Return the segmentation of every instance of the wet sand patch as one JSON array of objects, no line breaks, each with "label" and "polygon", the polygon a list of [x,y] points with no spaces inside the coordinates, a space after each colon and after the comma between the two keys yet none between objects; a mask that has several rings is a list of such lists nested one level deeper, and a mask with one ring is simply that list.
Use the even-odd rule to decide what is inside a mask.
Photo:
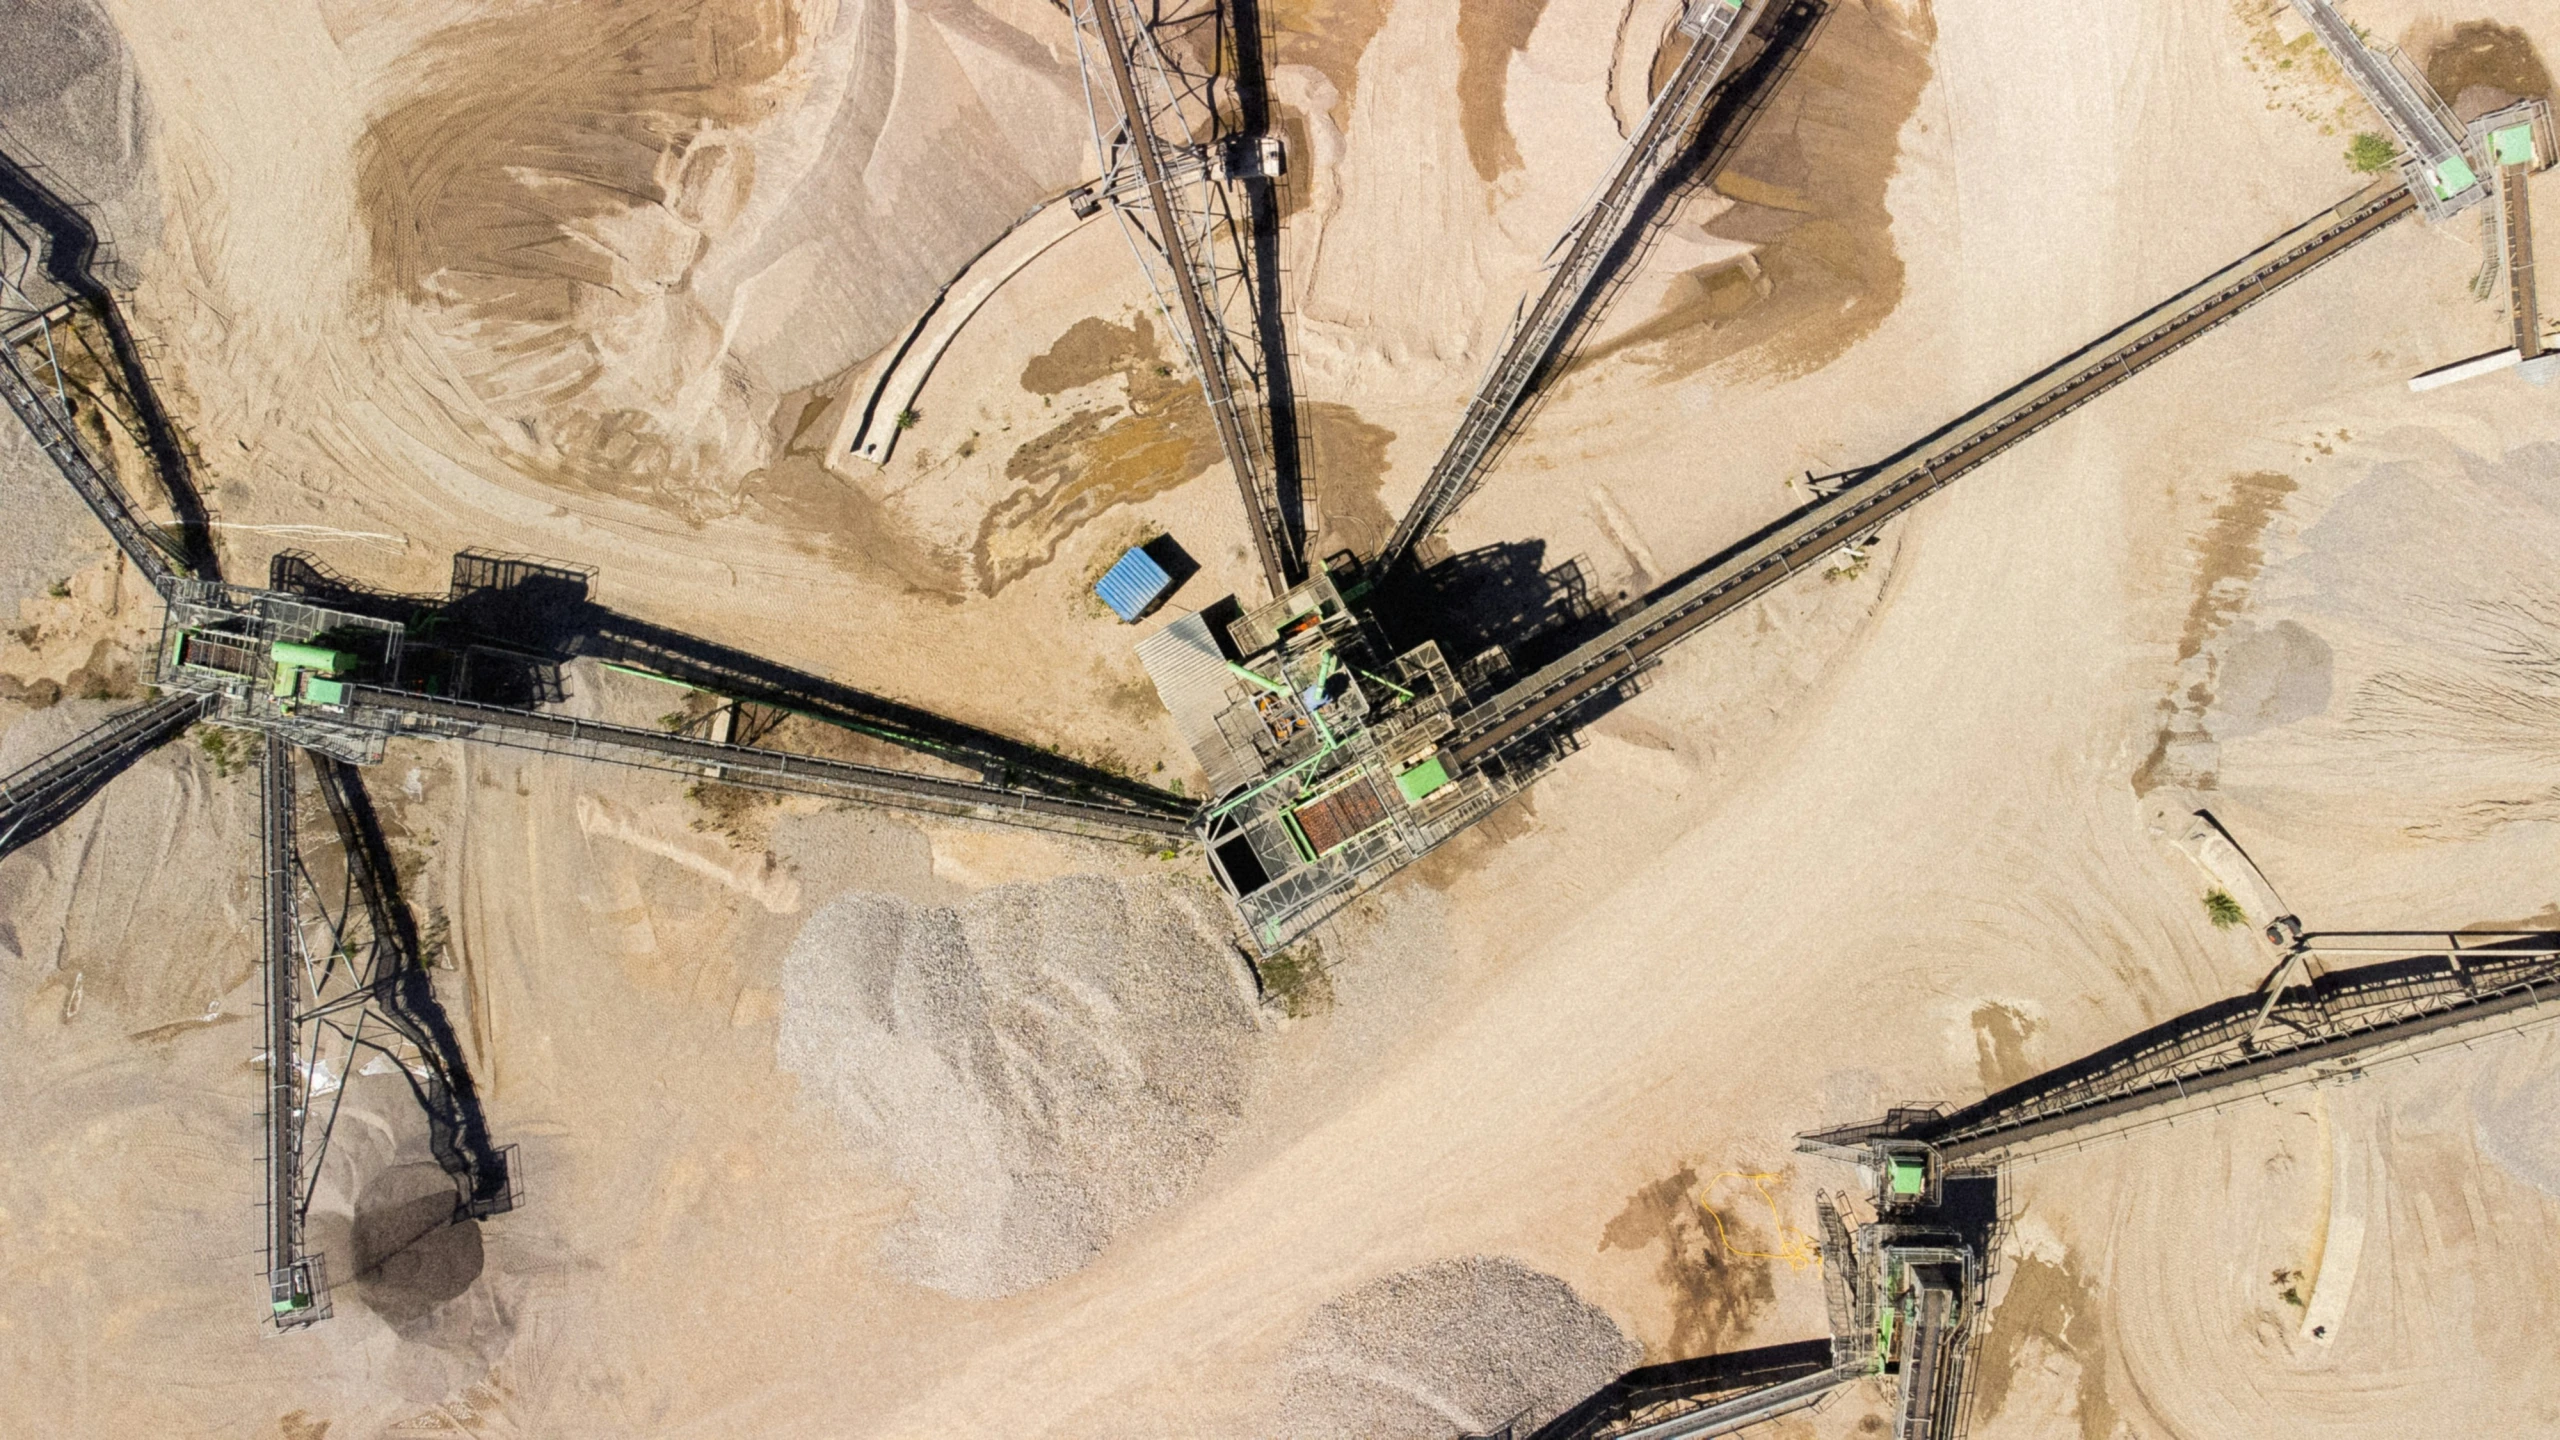
[{"label": "wet sand patch", "polygon": [[2511,103],[2514,99],[2550,96],[2552,88],[2551,76],[2528,35],[2517,28],[2482,20],[2457,23],[2446,36],[2425,47],[2424,72],[2431,86],[2449,102],[2455,102],[2476,87],[2498,92],[2504,97],[2495,104]]},{"label": "wet sand patch", "polygon": [[[1672,1308],[1672,1332],[1662,1353],[1647,1355],[1649,1364],[1696,1357],[1735,1349],[1758,1317],[1776,1298],[1770,1259],[1729,1255],[1732,1244],[1720,1242],[1693,1196],[1699,1179],[1695,1167],[1686,1166],[1636,1191],[1604,1228],[1600,1249],[1638,1250],[1659,1244],[1663,1251],[1656,1273]],[[1748,1217],[1740,1215],[1723,1220],[1726,1241],[1749,1235]],[[1765,1250],[1772,1247],[1746,1243],[1747,1248]]]},{"label": "wet sand patch", "polygon": [[1272,0],[1262,11],[1272,33],[1268,54],[1271,65],[1306,65],[1322,73],[1338,93],[1330,113],[1337,128],[1348,130],[1360,58],[1385,21],[1387,0]]},{"label": "wet sand patch", "polygon": [[973,545],[974,578],[981,592],[990,596],[1052,560],[1070,535],[1109,509],[1159,495],[1207,471],[1222,458],[1207,405],[1195,381],[1163,358],[1151,317],[1141,314],[1124,327],[1093,319],[1081,320],[1024,370],[1023,384],[1032,393],[1055,394],[1117,380],[1126,388],[1125,408],[1097,402],[1074,409],[1055,425],[1016,448],[1006,463],[1005,476],[1019,486],[991,509]]},{"label": "wet sand patch", "polygon": [[[2297,485],[2283,473],[2262,471],[2233,475],[2228,496],[2216,510],[2204,534],[2192,543],[2198,565],[2176,655],[2181,688],[2163,704],[2169,713],[2156,734],[2153,748],[2133,774],[2135,793],[2148,794],[2168,777],[2180,742],[2202,738],[2203,716],[2216,700],[2210,666],[2194,674],[2205,648],[2228,628],[2246,601],[2264,564],[2263,531]],[[2208,784],[2210,776],[2188,775],[2188,779]]]},{"label": "wet sand patch", "polygon": [[2109,1395],[2106,1359],[2094,1287],[2067,1252],[2059,1262],[2034,1255],[2022,1257],[2002,1301],[1991,1312],[1974,1368],[1979,1377],[1975,1412],[1984,1426],[1999,1416],[2020,1376],[2042,1370],[2056,1357],[2077,1365],[2076,1410],[2082,1440],[2106,1440],[2118,1431],[2117,1411]]},{"label": "wet sand patch", "polygon": [[2026,1059],[2025,1043],[2042,1027],[2018,1008],[1988,1001],[1973,1010],[1970,1020],[1976,1044],[1979,1078],[1986,1092],[1996,1092],[2034,1076],[2038,1068]]},{"label": "wet sand patch", "polygon": [[1380,495],[1388,467],[1387,450],[1397,436],[1393,430],[1367,422],[1353,406],[1334,402],[1305,402],[1299,407],[1303,460],[1320,508],[1319,549],[1328,553],[1349,549],[1361,555],[1375,555],[1393,528],[1393,519]]},{"label": "wet sand patch", "polygon": [[1548,0],[1467,0],[1460,13],[1456,31],[1461,54],[1458,84],[1461,126],[1470,159],[1479,176],[1489,184],[1524,163],[1507,122],[1506,103],[1510,59],[1525,50]]}]

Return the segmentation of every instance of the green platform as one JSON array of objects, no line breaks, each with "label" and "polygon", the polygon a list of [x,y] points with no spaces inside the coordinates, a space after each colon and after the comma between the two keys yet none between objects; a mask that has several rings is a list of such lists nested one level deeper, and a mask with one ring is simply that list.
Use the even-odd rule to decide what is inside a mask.
[{"label": "green platform", "polygon": [[2533,165],[2537,159],[2532,126],[2528,124],[2519,124],[2491,132],[2488,138],[2494,163],[2501,167],[2513,165]]}]

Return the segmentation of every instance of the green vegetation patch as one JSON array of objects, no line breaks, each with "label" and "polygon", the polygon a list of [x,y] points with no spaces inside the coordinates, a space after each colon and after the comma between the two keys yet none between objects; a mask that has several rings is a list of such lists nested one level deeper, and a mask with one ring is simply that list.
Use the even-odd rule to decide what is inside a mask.
[{"label": "green vegetation patch", "polygon": [[2204,898],[2204,907],[2209,918],[2216,927],[2225,929],[2247,923],[2248,917],[2238,902],[2227,892],[2218,888],[2208,891]]},{"label": "green vegetation patch", "polygon": [[2360,132],[2354,136],[2344,155],[2352,168],[2360,173],[2373,174],[2388,170],[2397,159],[2397,149],[2390,139],[2378,132]]},{"label": "green vegetation patch", "polygon": [[1291,1018],[1302,1018],[1331,1009],[1334,998],[1333,984],[1318,941],[1311,938],[1262,960],[1256,968],[1267,1002],[1275,1004]]}]

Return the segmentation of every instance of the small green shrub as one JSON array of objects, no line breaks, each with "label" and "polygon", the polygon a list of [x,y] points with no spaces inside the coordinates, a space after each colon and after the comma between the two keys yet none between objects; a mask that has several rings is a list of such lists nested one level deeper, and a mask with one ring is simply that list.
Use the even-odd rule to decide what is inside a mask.
[{"label": "small green shrub", "polygon": [[905,430],[912,429],[920,419],[920,413],[912,408],[905,408],[898,412],[895,418],[895,424],[898,429]]},{"label": "small green shrub", "polygon": [[2376,132],[2360,132],[2354,136],[2344,155],[2353,169],[2360,173],[2373,174],[2388,170],[2397,159],[2397,149],[2388,138]]},{"label": "small green shrub", "polygon": [[2247,923],[2248,916],[2237,901],[2225,891],[2217,888],[2208,892],[2204,898],[2204,905],[2208,917],[2217,928],[2229,928]]},{"label": "small green shrub", "polygon": [[232,733],[222,728],[206,725],[196,726],[195,739],[212,766],[217,777],[225,777],[248,764],[249,758],[244,750],[236,749]]},{"label": "small green shrub", "polygon": [[2289,1268],[2277,1268],[2272,1273],[2272,1282],[2278,1291],[2278,1299],[2297,1308],[2308,1308],[2298,1289],[2303,1277],[2300,1270]]},{"label": "small green shrub", "polygon": [[1291,1018],[1303,1018],[1330,1008],[1334,999],[1333,985],[1318,942],[1311,938],[1263,960],[1256,968],[1267,998]]}]

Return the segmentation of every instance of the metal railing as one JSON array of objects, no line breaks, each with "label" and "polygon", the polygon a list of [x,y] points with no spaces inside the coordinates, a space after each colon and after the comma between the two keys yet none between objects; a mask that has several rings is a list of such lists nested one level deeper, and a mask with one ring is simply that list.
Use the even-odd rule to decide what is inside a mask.
[{"label": "metal railing", "polygon": [[[2379,1052],[2443,1042],[2504,1017],[2521,1027],[2555,1015],[2546,1008],[2560,1001],[2560,933],[2429,935],[2445,944],[2341,947],[2402,957],[2334,971],[2288,990],[2273,1012],[2278,1025],[2261,1033],[2257,1020],[2263,996],[2250,994],[2220,1000],[1952,1112],[1900,1110],[1878,1123],[1808,1134],[1798,1148],[1815,1152],[1884,1137],[1925,1141],[1948,1161],[1980,1165],[2043,1145],[2235,1101],[2367,1062]],[[2315,950],[2328,951],[2323,937],[2311,937]]]},{"label": "metal railing", "polygon": [[1218,77],[1170,54],[1157,31],[1181,29],[1184,53],[1201,52],[1208,65],[1226,48],[1215,3],[1149,7],[1122,0],[1073,0],[1071,15],[1098,154],[1109,172],[1124,146],[1141,182],[1134,193],[1124,183],[1107,186],[1140,266],[1193,366],[1244,504],[1266,583],[1275,597],[1305,576],[1303,513],[1293,513],[1300,476],[1282,474],[1272,446],[1270,398],[1257,340],[1240,341],[1236,331],[1258,334],[1264,327],[1254,311],[1260,295],[1249,222],[1237,215],[1228,192],[1229,158],[1220,147],[1241,137],[1221,136]]},{"label": "metal railing", "polygon": [[114,539],[121,552],[163,594],[182,573],[184,550],[173,539],[137,518],[133,504],[120,485],[88,454],[71,420],[20,365],[12,347],[0,343],[0,392],[36,441]]}]

